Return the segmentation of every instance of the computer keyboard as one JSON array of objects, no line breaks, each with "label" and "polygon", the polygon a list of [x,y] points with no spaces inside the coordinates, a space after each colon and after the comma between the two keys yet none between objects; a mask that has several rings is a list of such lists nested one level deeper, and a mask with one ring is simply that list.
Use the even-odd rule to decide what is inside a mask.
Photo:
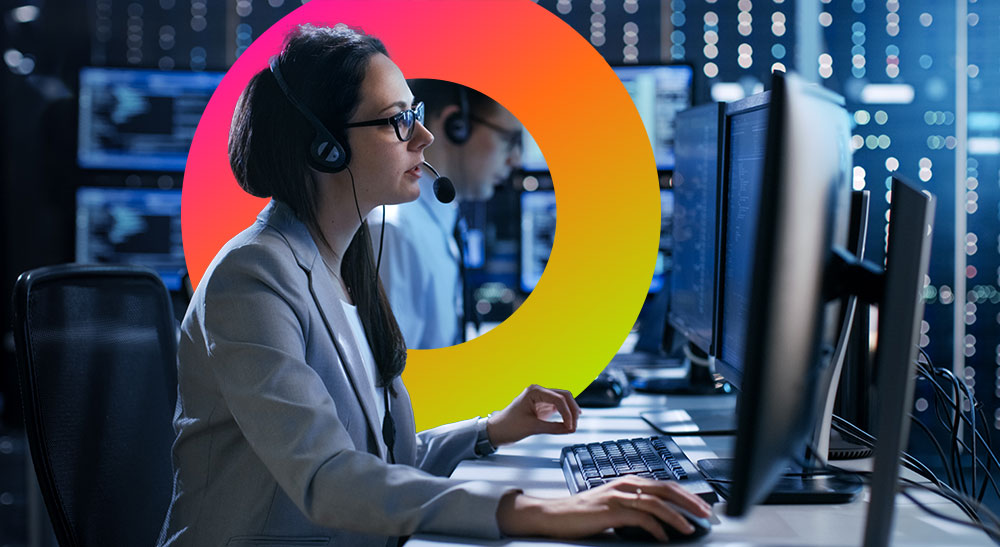
[{"label": "computer keyboard", "polygon": [[654,436],[645,438],[625,439],[567,446],[562,449],[561,463],[569,489],[574,494],[606,483],[627,475],[635,475],[657,480],[676,480],[689,491],[697,495],[710,504],[719,501],[715,491],[702,477],[697,469],[669,436]]}]

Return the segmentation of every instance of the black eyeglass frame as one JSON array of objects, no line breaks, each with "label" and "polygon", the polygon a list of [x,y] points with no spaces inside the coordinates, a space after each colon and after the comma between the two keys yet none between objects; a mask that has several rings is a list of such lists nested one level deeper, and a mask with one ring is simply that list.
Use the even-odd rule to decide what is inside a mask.
[{"label": "black eyeglass frame", "polygon": [[[417,122],[424,123],[424,103],[421,101],[409,109],[400,112],[390,117],[371,120],[346,124],[345,128],[387,125],[392,125],[395,131],[397,138],[402,142],[407,142],[412,138]],[[405,136],[401,133],[400,124],[406,116],[412,116],[413,120],[409,125],[409,131]]]},{"label": "black eyeglass frame", "polygon": [[495,131],[501,135],[506,143],[510,151],[516,148],[523,149],[523,134],[522,130],[511,130],[500,126],[494,123],[474,115],[469,116],[470,121],[481,124]]}]

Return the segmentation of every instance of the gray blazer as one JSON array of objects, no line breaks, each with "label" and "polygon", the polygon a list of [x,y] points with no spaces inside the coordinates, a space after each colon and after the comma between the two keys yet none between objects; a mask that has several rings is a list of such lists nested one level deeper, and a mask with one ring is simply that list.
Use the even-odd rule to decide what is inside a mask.
[{"label": "gray blazer", "polygon": [[179,394],[174,423],[176,438],[173,447],[174,491],[158,544],[252,546],[289,545],[395,546],[396,538],[420,531],[499,538],[495,514],[500,497],[508,490],[482,482],[462,482],[445,478],[461,459],[474,457],[477,420],[468,420],[416,434],[410,400],[400,378],[393,382],[398,395],[390,404],[396,426],[395,465],[388,464],[376,410],[358,348],[338,297],[340,289],[325,267],[309,231],[286,204],[272,200],[253,225],[226,244],[210,265],[183,320],[178,359]]}]

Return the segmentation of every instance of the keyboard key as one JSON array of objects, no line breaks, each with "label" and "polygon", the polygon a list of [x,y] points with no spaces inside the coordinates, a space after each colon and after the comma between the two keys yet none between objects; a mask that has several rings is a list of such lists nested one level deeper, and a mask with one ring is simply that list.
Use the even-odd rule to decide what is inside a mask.
[{"label": "keyboard key", "polygon": [[574,449],[574,452],[580,462],[581,466],[586,467],[595,467],[596,469],[596,464],[593,459],[589,451],[584,447],[579,447]]}]

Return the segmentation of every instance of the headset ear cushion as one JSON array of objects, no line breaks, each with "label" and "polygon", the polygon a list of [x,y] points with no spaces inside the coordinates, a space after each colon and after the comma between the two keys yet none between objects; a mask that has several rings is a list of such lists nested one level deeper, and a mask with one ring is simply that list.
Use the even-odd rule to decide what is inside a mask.
[{"label": "headset ear cushion", "polygon": [[444,129],[447,137],[456,144],[464,144],[469,138],[469,134],[470,130],[468,121],[460,112],[456,112],[449,115],[444,121]]},{"label": "headset ear cushion", "polygon": [[314,168],[322,172],[333,173],[340,171],[346,166],[349,160],[349,153],[339,142],[335,137],[324,128],[316,127],[316,135],[310,146],[310,162]]}]

